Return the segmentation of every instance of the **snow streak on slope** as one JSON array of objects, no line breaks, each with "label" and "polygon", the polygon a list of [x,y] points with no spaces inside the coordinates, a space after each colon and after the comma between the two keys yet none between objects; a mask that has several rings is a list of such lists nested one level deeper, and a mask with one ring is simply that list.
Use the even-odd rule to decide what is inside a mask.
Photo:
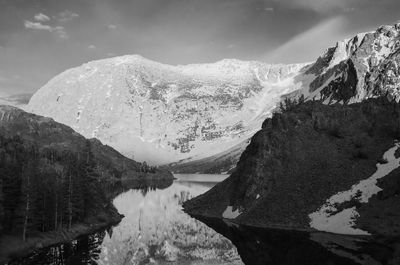
[{"label": "snow streak on slope", "polygon": [[390,148],[382,157],[388,162],[384,164],[377,164],[377,171],[370,177],[353,186],[350,190],[338,193],[329,198],[319,210],[309,215],[310,219],[310,226],[318,230],[335,233],[342,234],[369,235],[369,232],[354,227],[355,221],[359,215],[355,206],[338,211],[344,203],[353,201],[354,200],[363,203],[367,203],[370,198],[382,190],[382,189],[377,186],[377,180],[387,175],[400,166],[400,158],[396,158],[395,155],[396,150],[400,147],[400,143],[396,143],[394,147]]},{"label": "snow streak on slope", "polygon": [[227,207],[224,212],[223,211],[222,217],[228,219],[234,219],[240,215],[241,214],[239,210],[240,209],[235,209],[237,210],[233,211],[233,206],[227,206]]},{"label": "snow streak on slope", "polygon": [[159,164],[167,163],[189,158],[197,159],[213,155],[230,148],[250,137],[259,129],[264,119],[269,115],[282,95],[303,87],[296,78],[305,65],[270,65],[259,62],[247,62],[236,60],[225,60],[212,64],[205,64],[181,66],[171,66],[154,62],[139,56],[132,55],[90,62],[80,67],[68,70],[51,80],[32,97],[28,108],[33,112],[51,117],[60,122],[67,124],[87,137],[95,137],[136,160]]}]

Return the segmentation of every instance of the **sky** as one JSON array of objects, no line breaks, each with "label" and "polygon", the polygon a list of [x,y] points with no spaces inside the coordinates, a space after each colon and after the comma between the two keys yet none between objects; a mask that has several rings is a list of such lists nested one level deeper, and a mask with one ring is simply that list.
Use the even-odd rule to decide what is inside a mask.
[{"label": "sky", "polygon": [[400,19],[400,0],[394,0],[67,0],[0,0],[0,97],[33,93],[56,75],[65,70],[93,60],[129,54],[138,54],[153,60],[173,65],[180,64],[213,62],[226,58],[233,58],[245,60],[258,60],[270,63],[292,63],[313,61],[327,48],[334,45],[336,41],[350,37],[359,32],[371,31],[384,24],[392,24]]}]

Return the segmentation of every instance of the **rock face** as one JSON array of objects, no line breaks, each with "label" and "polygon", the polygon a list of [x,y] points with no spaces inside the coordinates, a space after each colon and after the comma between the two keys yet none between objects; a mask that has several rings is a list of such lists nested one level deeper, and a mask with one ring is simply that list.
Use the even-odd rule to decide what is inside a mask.
[{"label": "rock face", "polygon": [[309,86],[298,92],[303,94],[309,98],[323,99],[327,102],[339,102],[348,103],[357,102],[366,98],[381,95],[387,93],[398,100],[400,96],[398,72],[400,45],[400,23],[392,26],[382,26],[373,32],[359,34],[350,39],[338,42],[335,46],[330,48],[321,56],[317,60],[305,73],[305,75],[311,77]]},{"label": "rock face", "polygon": [[[400,202],[397,194],[400,187],[397,180],[400,172],[396,141],[400,136],[400,107],[398,103],[390,102],[385,98],[377,98],[349,105],[324,105],[319,101],[288,105],[281,113],[276,113],[264,122],[260,131],[256,133],[240,159],[235,172],[227,179],[206,193],[195,198],[184,205],[185,210],[191,214],[209,217],[226,218],[235,223],[268,227],[279,227],[306,230],[319,230],[347,234],[400,234],[399,218]],[[391,225],[381,225],[382,219],[387,224]]]},{"label": "rock face", "polygon": [[270,65],[259,62],[246,62],[235,60],[225,60],[212,64],[177,66],[163,65],[135,55],[114,58],[91,62],[80,67],[68,70],[51,80],[33,96],[27,109],[38,114],[52,117],[57,121],[68,125],[86,137],[95,137],[135,160],[159,164],[186,159],[200,158],[219,153],[251,137],[280,99],[280,95],[301,88],[301,82],[293,81],[305,65]]}]

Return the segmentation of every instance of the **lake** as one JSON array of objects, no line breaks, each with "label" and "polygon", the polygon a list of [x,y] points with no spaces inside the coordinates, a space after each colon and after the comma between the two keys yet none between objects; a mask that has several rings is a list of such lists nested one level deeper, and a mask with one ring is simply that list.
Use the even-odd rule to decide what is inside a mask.
[{"label": "lake", "polygon": [[225,179],[228,175],[180,174],[175,174],[176,180],[168,186],[163,183],[147,183],[141,186],[135,183],[134,187],[116,196],[113,202],[118,211],[125,216],[117,226],[99,232],[88,236],[84,236],[68,244],[62,244],[39,251],[35,254],[20,260],[11,262],[10,264],[102,264],[233,264],[243,264],[234,246],[229,240],[201,222],[189,216],[180,209],[183,202],[207,191],[217,183]]},{"label": "lake", "polygon": [[114,204],[120,213],[126,215],[118,225],[87,236],[83,236],[67,244],[62,244],[41,250],[31,256],[10,262],[10,264],[92,264],[107,265],[184,264],[213,264],[286,265],[400,265],[400,238],[384,238],[358,237],[316,232],[310,233],[298,231],[259,228],[233,224],[226,220],[203,218],[194,219],[182,211],[181,206],[184,201],[203,193],[227,177],[226,175],[181,174],[175,175],[177,179],[171,183],[134,183],[119,191],[114,200]]}]

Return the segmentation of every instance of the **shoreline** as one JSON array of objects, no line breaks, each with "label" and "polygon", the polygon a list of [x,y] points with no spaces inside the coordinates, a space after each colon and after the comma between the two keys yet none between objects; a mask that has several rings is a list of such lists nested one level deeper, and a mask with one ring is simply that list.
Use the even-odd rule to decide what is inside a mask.
[{"label": "shoreline", "polygon": [[[87,217],[85,221],[72,225],[71,229],[64,229],[55,231],[41,232],[32,237],[28,237],[24,243],[19,236],[13,235],[0,235],[0,265],[7,263],[14,259],[23,258],[32,254],[38,250],[60,244],[69,242],[81,236],[88,235],[111,226],[118,225],[124,216],[115,209],[108,212],[103,212],[99,213],[95,216]],[[123,184],[124,182],[145,183],[150,186],[152,182],[155,186],[169,186],[174,179],[173,174],[167,171],[159,171],[155,173],[144,173],[134,178],[130,177],[126,177],[121,179],[113,179],[110,183],[118,183]],[[111,202],[116,195],[117,194],[109,193]],[[128,189],[135,188],[135,185],[131,186],[129,185]]]},{"label": "shoreline", "polygon": [[[6,235],[0,236],[0,264],[6,264],[14,259],[23,258],[32,254],[38,250],[60,244],[69,242],[81,236],[91,234],[99,230],[104,229],[110,226],[117,225],[122,219],[125,216],[121,214],[114,214],[114,216],[109,216],[109,220],[101,222],[102,221],[91,223],[78,223],[72,226],[72,228],[67,230],[63,229],[58,231],[44,232],[37,236],[28,238],[24,243],[20,238],[13,235]],[[92,218],[99,217],[97,216]]]}]

